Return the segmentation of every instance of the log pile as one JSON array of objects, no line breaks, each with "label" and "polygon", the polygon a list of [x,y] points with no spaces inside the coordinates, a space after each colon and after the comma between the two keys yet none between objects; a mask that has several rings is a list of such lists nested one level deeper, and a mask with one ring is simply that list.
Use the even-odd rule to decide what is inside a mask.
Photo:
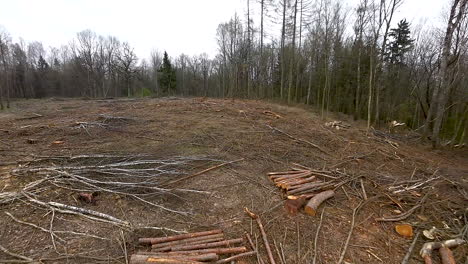
[{"label": "log pile", "polygon": [[189,264],[194,264],[207,262],[214,263],[229,263],[235,260],[256,255],[257,253],[254,249],[250,250],[245,246],[243,246],[244,238],[230,239],[226,239],[221,229],[193,233],[189,233],[165,237],[147,238],[141,238],[138,240],[141,245],[151,246],[151,251],[139,251],[131,256],[129,264],[156,263]]},{"label": "log pile", "polygon": [[349,176],[337,171],[313,170],[306,167],[300,166],[300,168],[295,167],[288,171],[276,172],[270,172],[268,175],[275,185],[284,191],[288,199],[285,203],[285,208],[290,215],[295,215],[305,204],[305,212],[310,215],[315,216],[317,209],[322,202],[334,196],[334,190],[352,179]]}]

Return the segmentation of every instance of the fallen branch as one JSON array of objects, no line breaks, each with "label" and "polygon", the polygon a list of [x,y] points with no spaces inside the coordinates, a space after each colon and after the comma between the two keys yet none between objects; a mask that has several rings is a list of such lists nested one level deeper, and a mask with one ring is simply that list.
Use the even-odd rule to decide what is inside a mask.
[{"label": "fallen branch", "polygon": [[317,228],[316,234],[314,240],[314,255],[313,259],[312,264],[316,264],[317,254],[318,239],[320,230],[322,225],[324,213],[325,213],[325,207],[322,211],[319,224]]},{"label": "fallen branch", "polygon": [[249,243],[253,250],[254,251],[255,251],[257,256],[257,260],[259,264],[264,264],[264,262],[262,258],[261,259],[260,254],[256,245],[254,244],[252,239],[250,235],[246,232],[245,234]]},{"label": "fallen branch", "polygon": [[271,129],[276,131],[296,141],[302,142],[307,144],[315,148],[328,155],[330,155],[330,154],[319,146],[307,140],[303,139],[297,138],[279,129],[271,126],[269,125],[265,125]]},{"label": "fallen branch", "polygon": [[172,185],[179,182],[184,181],[191,178],[195,177],[210,171],[224,166],[244,160],[244,158],[242,158],[240,159],[228,162],[223,163],[206,169],[191,175],[181,178],[163,185],[163,186]]},{"label": "fallen branch", "polygon": [[229,263],[238,259],[250,256],[256,255],[258,253],[255,251],[250,251],[252,252],[247,252],[238,254],[227,258],[225,259],[219,260],[216,262],[214,263],[218,264],[225,263]]},{"label": "fallen branch", "polygon": [[33,259],[28,257],[26,257],[22,255],[14,253],[5,248],[1,245],[0,246],[0,250],[6,254],[19,259],[30,262],[33,262]]},{"label": "fallen branch", "polygon": [[337,264],[341,264],[343,261],[346,254],[347,249],[353,232],[355,225],[355,219],[357,214],[364,202],[362,201],[353,209],[352,218],[352,219],[349,233],[345,243],[339,260],[337,263]]},{"label": "fallen branch", "polygon": [[63,204],[55,202],[43,202],[35,199],[26,194],[23,194],[32,202],[52,209],[56,209],[59,212],[87,216],[94,216],[92,219],[99,220],[124,226],[130,226],[130,223],[106,214],[91,210],[77,207]]},{"label": "fallen branch", "polygon": [[252,212],[247,208],[244,208],[245,212],[253,219],[256,220],[257,223],[261,232],[263,241],[264,241],[265,246],[270,262],[270,264],[276,264],[268,241],[267,236],[262,223],[258,215],[257,215]]},{"label": "fallen branch", "polygon": [[417,241],[419,236],[421,232],[418,232],[415,236],[406,254],[401,263],[402,264],[407,264],[410,259],[411,256]]}]

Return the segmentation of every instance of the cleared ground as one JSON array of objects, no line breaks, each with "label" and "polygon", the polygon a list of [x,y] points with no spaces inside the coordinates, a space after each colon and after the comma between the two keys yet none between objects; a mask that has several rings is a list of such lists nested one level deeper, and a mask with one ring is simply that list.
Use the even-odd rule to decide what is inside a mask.
[{"label": "cleared ground", "polygon": [[[393,228],[397,223],[410,223],[417,232],[436,226],[436,239],[442,240],[457,236],[468,236],[468,152],[464,150],[432,150],[416,141],[415,136],[403,131],[391,134],[386,131],[368,132],[363,123],[349,120],[347,116],[329,115],[325,121],[311,109],[250,100],[165,98],[160,99],[133,99],[105,100],[57,99],[18,101],[13,103],[13,108],[0,113],[0,192],[20,192],[28,183],[38,180],[46,174],[18,173],[28,168],[90,165],[103,161],[89,159],[85,162],[68,158],[83,155],[108,155],[105,161],[140,160],[150,158],[154,160],[197,159],[177,166],[177,171],[189,175],[226,161],[243,160],[183,181],[171,188],[196,190],[201,192],[174,190],[147,198],[151,202],[182,213],[169,212],[123,194],[100,192],[95,204],[86,204],[76,198],[83,186],[72,186],[58,181],[56,185],[45,183],[33,196],[43,202],[53,201],[101,212],[132,223],[130,228],[122,228],[73,215],[52,212],[31,202],[24,196],[0,206],[0,245],[11,251],[37,260],[41,258],[53,263],[125,263],[125,249],[130,254],[138,249],[137,237],[169,235],[172,231],[138,228],[151,226],[191,232],[220,228],[233,237],[240,237],[246,232],[259,235],[256,225],[242,210],[246,207],[260,215],[275,253],[283,253],[287,263],[309,263],[315,251],[318,263],[337,263],[350,229],[353,209],[362,201],[362,189],[358,176],[362,176],[368,200],[357,214],[345,261],[349,263],[400,263],[412,240],[398,235]],[[314,243],[320,216],[312,217],[301,213],[294,217],[287,214],[283,207],[284,196],[266,176],[267,172],[288,170],[294,162],[315,169],[339,170],[356,179],[336,190],[337,194],[319,209],[325,211],[315,250]],[[80,232],[88,235],[59,234],[52,240],[51,234],[14,220],[3,212],[8,212],[18,220],[31,223],[46,229]],[[377,222],[375,218],[401,215],[423,200],[421,206],[405,220],[394,222]],[[422,263],[418,252],[423,243],[430,240],[420,236],[409,263]],[[326,121],[340,120],[351,126],[340,130],[325,126]],[[465,261],[468,250],[466,246],[453,250],[460,264]],[[394,186],[411,187],[418,183],[423,183],[413,189],[394,194],[390,188]],[[0,251],[0,260],[13,259]],[[260,250],[266,261],[266,255],[259,237]],[[246,263],[256,263],[253,258]]]}]

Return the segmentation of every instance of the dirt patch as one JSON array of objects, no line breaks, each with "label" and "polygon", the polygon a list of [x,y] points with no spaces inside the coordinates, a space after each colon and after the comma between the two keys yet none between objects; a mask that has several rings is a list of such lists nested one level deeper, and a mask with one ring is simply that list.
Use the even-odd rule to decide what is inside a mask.
[{"label": "dirt patch", "polygon": [[[108,155],[134,157],[147,155],[154,159],[175,159],[179,157],[210,157],[206,160],[182,167],[174,177],[181,177],[227,161],[245,159],[179,183],[176,188],[200,191],[148,197],[149,201],[189,213],[185,215],[165,211],[123,194],[102,192],[97,198],[96,204],[83,204],[75,198],[83,187],[59,184],[38,192],[36,198],[46,202],[52,201],[84,208],[108,214],[131,223],[133,228],[118,227],[77,216],[56,212],[52,219],[52,211],[32,204],[24,197],[14,202],[1,205],[0,210],[9,213],[18,219],[48,229],[53,218],[53,230],[80,232],[89,236],[79,236],[68,233],[59,234],[54,248],[50,233],[17,222],[4,213],[0,213],[0,244],[11,251],[35,259],[45,258],[54,263],[124,263],[124,248],[130,253],[138,250],[137,237],[172,234],[169,230],[143,229],[137,227],[162,227],[184,231],[201,231],[214,228],[222,228],[226,234],[237,237],[247,231],[259,235],[255,225],[243,210],[245,206],[260,215],[275,252],[283,252],[288,263],[309,263],[316,251],[318,263],[336,263],[348,235],[353,210],[362,199],[360,181],[351,181],[320,208],[318,218],[300,214],[291,218],[282,207],[283,195],[266,176],[266,172],[286,170],[293,162],[317,169],[339,169],[351,176],[363,176],[368,197],[377,197],[362,208],[356,218],[356,225],[344,260],[350,263],[400,263],[412,241],[396,235],[393,222],[376,222],[376,218],[406,212],[428,194],[426,202],[410,217],[400,222],[410,223],[419,231],[436,226],[440,232],[437,239],[446,239],[463,231],[466,239],[468,183],[467,150],[433,150],[406,137],[388,137],[367,131],[360,121],[344,120],[343,116],[331,115],[324,121],[311,109],[250,100],[180,99],[175,100],[164,99],[86,100],[32,100],[15,102],[9,112],[0,114],[0,192],[15,192],[44,176],[35,173],[15,174],[15,170],[23,168],[86,165],[69,159],[80,155]],[[387,187],[406,182],[411,187],[411,181],[424,181],[436,175],[438,180],[399,194],[393,194]],[[339,119],[349,124],[351,128],[339,129],[325,126],[325,122]],[[324,217],[316,250],[313,244],[322,209]],[[461,262],[468,251],[466,246],[453,251]],[[421,263],[418,253],[414,252],[410,263]],[[32,119],[22,119],[32,113],[43,115]],[[95,180],[104,180],[106,175],[90,175]],[[422,237],[417,243],[416,250],[426,241]],[[0,260],[13,258],[0,252]],[[262,255],[267,257],[258,237]],[[95,159],[93,164],[103,163]],[[306,142],[318,145],[319,149]]]}]

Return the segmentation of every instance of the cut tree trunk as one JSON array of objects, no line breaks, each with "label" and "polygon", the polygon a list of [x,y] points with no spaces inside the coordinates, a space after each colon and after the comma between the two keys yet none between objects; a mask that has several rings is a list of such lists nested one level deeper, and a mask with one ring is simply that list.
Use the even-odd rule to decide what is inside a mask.
[{"label": "cut tree trunk", "polygon": [[185,259],[181,257],[182,258],[173,258],[159,257],[155,256],[155,257],[151,256],[137,255],[132,255],[129,263],[132,264],[144,264],[149,263],[170,264],[203,264],[203,262]]},{"label": "cut tree trunk", "polygon": [[309,201],[306,205],[305,208],[305,212],[310,215],[313,216],[315,216],[317,212],[318,207],[326,200],[334,196],[335,194],[336,193],[332,190],[328,190],[320,193],[316,195],[312,198]]},{"label": "cut tree trunk", "polygon": [[452,251],[448,248],[446,247],[442,247],[439,249],[439,253],[442,261],[442,264],[456,264]]}]

